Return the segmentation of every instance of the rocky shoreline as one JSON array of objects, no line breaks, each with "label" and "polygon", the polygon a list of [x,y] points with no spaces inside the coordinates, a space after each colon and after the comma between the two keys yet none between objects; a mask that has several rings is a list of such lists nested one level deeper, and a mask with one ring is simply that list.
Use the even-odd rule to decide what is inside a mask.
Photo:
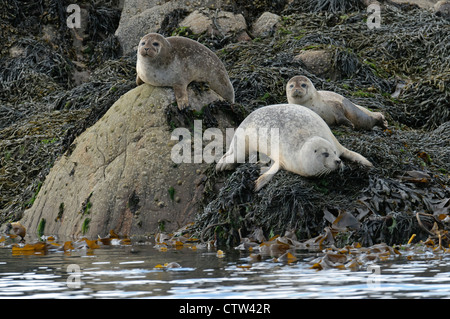
[{"label": "rocky shoreline", "polygon": [[[113,229],[118,233],[137,236],[174,231],[192,222],[196,232],[224,244],[234,245],[244,236],[260,232],[268,236],[293,231],[299,239],[309,239],[320,234],[343,216],[348,216],[349,225],[340,225],[336,241],[343,245],[357,240],[367,245],[382,242],[402,244],[414,233],[425,238],[435,222],[439,230],[446,231],[450,203],[449,180],[449,97],[448,20],[435,9],[389,1],[381,2],[382,21],[380,29],[368,30],[366,23],[369,14],[363,1],[349,1],[350,7],[339,8],[339,1],[318,1],[324,7],[318,8],[307,1],[257,1],[252,5],[239,1],[148,1],[135,1],[80,3],[82,20],[86,27],[79,30],[66,28],[67,4],[51,1],[19,7],[15,1],[6,1],[2,22],[5,45],[1,52],[0,155],[1,223],[20,220],[33,236],[44,220],[46,234],[69,236],[103,236]],[[257,165],[241,165],[235,172],[215,174],[210,163],[174,165],[170,158],[172,146],[171,133],[177,127],[192,128],[195,120],[202,120],[203,129],[236,127],[248,113],[260,106],[286,102],[284,88],[289,77],[305,74],[320,88],[335,91],[366,107],[386,113],[390,129],[367,132],[353,132],[344,128],[332,128],[341,143],[369,158],[376,167],[371,170],[359,170],[349,163],[343,174],[336,173],[322,179],[305,179],[286,172],[279,172],[269,186],[259,193],[252,192],[251,183],[256,179]],[[221,101],[201,84],[191,85],[190,94],[199,108],[188,113],[178,114],[170,88],[135,87],[135,47],[140,36],[149,32],[187,36],[206,44],[224,61],[236,92],[236,105]],[[417,211],[429,215],[419,227],[416,216]]]}]

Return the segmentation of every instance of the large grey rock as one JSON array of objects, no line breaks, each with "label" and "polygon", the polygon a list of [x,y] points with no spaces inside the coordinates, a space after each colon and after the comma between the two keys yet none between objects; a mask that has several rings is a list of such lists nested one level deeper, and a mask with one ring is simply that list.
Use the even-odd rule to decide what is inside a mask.
[{"label": "large grey rock", "polygon": [[327,78],[336,79],[337,75],[337,71],[333,68],[332,53],[326,50],[307,50],[299,53],[294,59],[302,61],[308,71],[318,76],[323,78]]},{"label": "large grey rock", "polygon": [[121,45],[124,55],[135,51],[139,41],[145,34],[158,31],[165,17],[170,13],[177,9],[183,9],[191,12],[199,8],[207,8],[216,9],[229,2],[229,0],[199,0],[185,1],[171,0],[167,1],[159,0],[125,0],[118,28],[115,33]]},{"label": "large grey rock", "polygon": [[[71,153],[63,155],[55,164],[46,179],[32,207],[26,211],[21,222],[28,230],[28,234],[35,235],[40,222],[44,219],[46,223],[44,231],[45,235],[75,236],[79,235],[94,236],[104,236],[113,228],[116,233],[132,235],[144,235],[158,231],[158,227],[165,223],[166,231],[173,230],[193,220],[196,209],[196,200],[201,197],[202,185],[198,182],[203,178],[202,171],[207,164],[182,164],[175,165],[171,158],[171,150],[176,142],[171,140],[171,129],[167,123],[165,112],[166,106],[175,102],[173,90],[169,88],[158,88],[144,84],[124,94],[97,123],[88,129],[73,142]],[[210,90],[198,94],[189,89],[190,104],[198,109],[220,98]]]},{"label": "large grey rock", "polygon": [[272,35],[275,30],[280,26],[281,26],[281,18],[279,15],[268,12],[264,12],[253,24],[252,28],[252,32],[253,36],[258,37],[264,37]]},{"label": "large grey rock", "polygon": [[433,9],[436,15],[441,16],[447,19],[450,19],[450,1],[448,0],[441,0],[434,5]]},{"label": "large grey rock", "polygon": [[235,14],[230,12],[217,10],[204,9],[200,10],[196,10],[187,16],[179,25],[181,27],[189,27],[194,33],[199,34],[206,33],[210,35],[215,35],[219,34],[225,36],[234,33],[240,33],[246,31],[247,25],[244,16],[241,14]]}]

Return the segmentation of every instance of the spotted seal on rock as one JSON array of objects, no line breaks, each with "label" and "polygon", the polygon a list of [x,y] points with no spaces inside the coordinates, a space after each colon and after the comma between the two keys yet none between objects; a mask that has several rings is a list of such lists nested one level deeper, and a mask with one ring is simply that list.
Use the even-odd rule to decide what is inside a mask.
[{"label": "spotted seal on rock", "polygon": [[184,37],[170,37],[166,38],[159,34],[155,33],[150,33],[141,38],[138,48],[136,70],[137,74],[136,83],[138,85],[145,83],[155,86],[168,86],[173,88],[178,106],[180,110],[189,106],[187,87],[192,81],[208,83],[209,87],[227,101],[234,103],[234,90],[225,67],[218,57],[210,50],[206,47],[198,42]]},{"label": "spotted seal on rock", "polygon": [[328,91],[317,91],[310,79],[304,76],[295,76],[289,80],[286,86],[286,91],[288,103],[293,104],[297,104],[305,106],[312,110],[321,116],[328,125],[346,125],[358,129],[371,130],[375,125],[385,129],[387,128],[387,122],[383,114],[378,112],[372,112],[365,108],[355,104],[346,98],[334,92]]},{"label": "spotted seal on rock", "polygon": [[[303,176],[318,176],[327,174],[343,167],[340,157],[367,166],[373,166],[365,157],[342,146],[332,133],[329,127],[319,115],[304,106],[291,104],[279,104],[259,108],[248,115],[236,130],[229,149],[216,164],[216,171],[231,169],[238,163],[243,163],[248,155],[257,152],[262,152],[272,160],[272,165],[256,180],[255,189],[257,191],[270,181],[273,175],[281,168]],[[278,134],[278,145],[274,145],[277,141],[273,137]],[[267,146],[265,151],[260,148],[263,144]],[[258,141],[254,143],[248,141]],[[261,145],[260,141],[264,141]]]}]

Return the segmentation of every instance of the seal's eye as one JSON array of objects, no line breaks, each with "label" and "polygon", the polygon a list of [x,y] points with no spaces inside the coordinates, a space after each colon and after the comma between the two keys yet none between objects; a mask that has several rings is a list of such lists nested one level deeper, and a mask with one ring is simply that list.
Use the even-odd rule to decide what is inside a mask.
[{"label": "seal's eye", "polygon": [[306,88],[308,86],[304,83],[300,85],[302,86],[300,87]]},{"label": "seal's eye", "polygon": [[160,46],[159,45],[159,43],[157,42],[153,42],[152,45],[156,47]]},{"label": "seal's eye", "polygon": [[327,157],[325,158],[329,157],[329,153],[328,152],[324,152],[326,153],[323,153],[324,157]]},{"label": "seal's eye", "polygon": [[145,42],[141,42],[141,45],[144,46],[145,44]]},{"label": "seal's eye", "polygon": [[294,86],[294,84],[292,84],[288,87],[293,88]]}]

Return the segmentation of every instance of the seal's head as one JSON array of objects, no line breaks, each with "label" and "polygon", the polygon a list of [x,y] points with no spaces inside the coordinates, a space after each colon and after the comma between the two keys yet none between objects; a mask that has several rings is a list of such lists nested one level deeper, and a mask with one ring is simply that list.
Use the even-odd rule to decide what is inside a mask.
[{"label": "seal's head", "polygon": [[338,169],[342,169],[343,165],[342,161],[339,157],[335,147],[328,141],[323,138],[315,136],[305,142],[305,143],[301,150],[301,157],[300,161],[304,168],[304,172],[308,172],[307,176],[320,176],[328,174],[333,171]]},{"label": "seal's head", "polygon": [[140,41],[138,48],[138,53],[141,57],[150,58],[150,59],[155,58],[161,54],[164,49],[171,45],[166,40],[162,35],[155,33],[149,33],[143,37]]},{"label": "seal's head", "polygon": [[313,84],[307,77],[303,76],[295,76],[289,80],[286,86],[286,92],[289,103],[296,104],[302,104],[302,102],[306,101],[312,98],[315,91],[315,88]]}]

